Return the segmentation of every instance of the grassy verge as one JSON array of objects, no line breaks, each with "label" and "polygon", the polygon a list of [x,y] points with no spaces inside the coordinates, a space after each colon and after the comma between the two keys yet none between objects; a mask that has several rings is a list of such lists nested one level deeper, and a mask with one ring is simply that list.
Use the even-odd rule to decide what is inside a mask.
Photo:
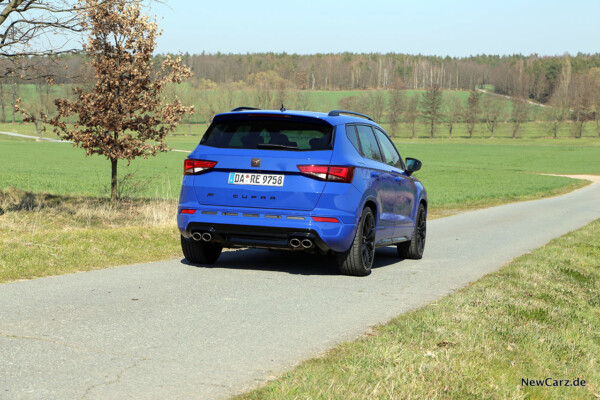
[{"label": "grassy verge", "polygon": [[147,200],[125,201],[114,204],[98,199],[34,194],[16,190],[0,191],[0,282],[82,271],[141,262],[161,260],[180,256],[179,238],[175,224],[176,204],[175,200]]},{"label": "grassy verge", "polygon": [[[241,396],[237,399],[339,399],[394,398],[410,399],[435,398],[460,399],[587,399],[600,397],[600,330],[600,219],[584,228],[557,239],[452,295],[418,310],[399,316],[389,323],[379,327],[368,337],[340,345],[321,358],[309,360],[262,388]],[[529,387],[522,385],[521,378],[544,380],[549,377],[558,380],[581,378],[586,381],[586,387]]]},{"label": "grassy verge", "polygon": [[[108,200],[87,197],[44,194],[37,194],[14,189],[0,190],[0,283],[9,281],[84,271],[109,267],[181,257],[178,232],[175,225],[177,204],[175,199],[159,199],[149,200],[141,199],[125,200],[112,204]],[[498,197],[494,200],[468,202],[461,205],[430,206],[428,219],[433,219],[464,211],[503,203],[514,199]],[[586,183],[573,180],[573,185],[559,187],[555,195]],[[540,194],[530,194],[529,198],[537,198],[549,195],[550,191]]]}]

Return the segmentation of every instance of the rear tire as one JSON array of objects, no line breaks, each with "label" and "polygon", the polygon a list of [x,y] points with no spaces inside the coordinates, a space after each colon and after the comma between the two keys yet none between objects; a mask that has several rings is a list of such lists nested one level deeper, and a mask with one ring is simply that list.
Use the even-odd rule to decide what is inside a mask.
[{"label": "rear tire", "polygon": [[337,261],[340,272],[345,275],[358,276],[366,276],[370,274],[374,258],[375,248],[375,219],[372,210],[367,206],[362,213],[352,245],[348,251],[337,254]]},{"label": "rear tire", "polygon": [[181,246],[185,259],[194,264],[212,264],[216,262],[222,252],[223,246],[219,244],[188,239],[181,236]]},{"label": "rear tire", "polygon": [[412,239],[409,241],[404,242],[397,245],[398,253],[399,257],[406,259],[420,259],[423,257],[426,238],[426,213],[424,205],[420,203]]}]

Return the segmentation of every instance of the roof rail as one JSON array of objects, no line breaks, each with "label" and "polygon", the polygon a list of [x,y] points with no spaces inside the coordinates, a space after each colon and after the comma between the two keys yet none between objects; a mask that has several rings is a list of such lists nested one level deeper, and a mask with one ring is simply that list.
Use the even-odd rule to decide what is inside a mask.
[{"label": "roof rail", "polygon": [[240,106],[242,107],[238,107],[231,110],[231,112],[234,112],[246,110],[261,110],[258,108],[250,107]]},{"label": "roof rail", "polygon": [[333,110],[328,113],[328,116],[338,116],[341,114],[346,114],[353,115],[368,119],[369,120],[374,122],[374,119],[367,115],[355,112],[344,110]]}]

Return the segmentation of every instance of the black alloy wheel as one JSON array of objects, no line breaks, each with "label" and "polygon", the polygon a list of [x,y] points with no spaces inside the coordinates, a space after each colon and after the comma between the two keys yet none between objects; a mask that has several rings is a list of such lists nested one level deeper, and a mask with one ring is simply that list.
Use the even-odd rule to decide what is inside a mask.
[{"label": "black alloy wheel", "polygon": [[398,255],[404,259],[420,259],[423,257],[426,239],[426,211],[424,205],[420,203],[412,239],[409,241],[403,242],[397,245]]},{"label": "black alloy wheel", "polygon": [[374,260],[375,250],[375,239],[376,223],[374,214],[371,208],[365,207],[362,212],[353,242],[349,250],[337,254],[337,261],[340,272],[345,275],[360,276],[366,276],[370,274],[372,265]]}]

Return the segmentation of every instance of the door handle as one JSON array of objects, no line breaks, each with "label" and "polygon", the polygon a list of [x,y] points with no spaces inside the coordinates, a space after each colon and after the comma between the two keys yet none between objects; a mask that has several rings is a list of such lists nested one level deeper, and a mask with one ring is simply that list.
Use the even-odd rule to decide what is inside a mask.
[{"label": "door handle", "polygon": [[403,179],[399,177],[395,177],[394,179],[396,182],[400,182],[400,184],[403,180]]}]

